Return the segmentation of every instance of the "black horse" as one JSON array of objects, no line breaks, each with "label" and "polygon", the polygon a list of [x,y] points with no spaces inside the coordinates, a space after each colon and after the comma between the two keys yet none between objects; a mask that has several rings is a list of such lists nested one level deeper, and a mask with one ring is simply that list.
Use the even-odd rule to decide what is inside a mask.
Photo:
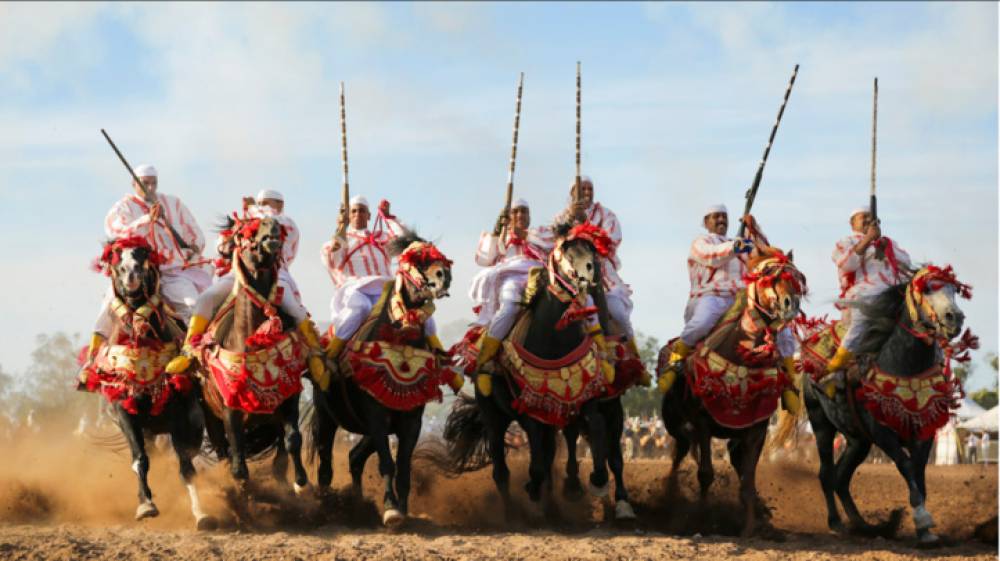
[{"label": "black horse", "polygon": [[192,460],[200,451],[204,432],[204,422],[197,398],[197,383],[184,376],[172,376],[164,372],[165,364],[177,354],[185,328],[163,301],[159,293],[160,274],[157,255],[143,238],[128,238],[107,243],[99,264],[112,279],[113,296],[107,312],[111,317],[113,326],[107,340],[92,346],[84,370],[87,389],[102,393],[113,402],[117,423],[131,450],[132,466],[139,481],[137,520],[159,515],[148,483],[149,459],[145,446],[146,435],[169,434],[179,463],[181,477],[190,497],[192,512],[199,530],[214,529],[217,521],[202,510],[194,480],[196,472]]},{"label": "black horse", "polygon": [[[857,363],[847,377],[847,388],[841,379],[833,400],[814,381],[805,385],[804,392],[806,409],[814,432],[821,464],[819,476],[828,510],[828,525],[835,531],[846,530],[840,518],[834,496],[838,496],[853,529],[864,534],[877,534],[880,530],[864,521],[850,493],[851,477],[875,444],[890,457],[907,484],[918,539],[923,544],[931,544],[939,540],[931,530],[935,523],[926,508],[925,468],[934,442],[935,429],[946,421],[956,388],[942,367],[942,351],[952,349],[949,342],[961,332],[964,315],[955,301],[957,293],[969,298],[968,287],[956,281],[950,270],[928,267],[916,272],[912,281],[890,288],[866,304],[856,304],[871,321],[861,339]],[[935,376],[944,384],[928,402],[937,405],[936,416],[922,431],[918,426],[891,427],[876,420],[877,408],[854,383],[860,377],[875,381],[880,376],[889,376],[902,386],[906,380]],[[833,442],[838,431],[846,437],[846,448],[838,460],[834,463]],[[813,345],[808,337],[801,337],[804,348]],[[974,340],[963,338],[966,347],[975,347]]]},{"label": "black horse", "polygon": [[[492,363],[496,382],[488,396],[477,385],[475,400],[465,398],[457,401],[445,424],[444,436],[448,451],[439,455],[429,450],[426,458],[448,474],[474,471],[493,463],[493,477],[509,520],[514,513],[509,490],[510,472],[505,459],[505,435],[512,422],[517,421],[526,434],[530,450],[529,481],[525,484],[530,500],[537,503],[543,500],[543,491],[551,491],[551,472],[556,452],[556,432],[562,427],[541,421],[523,408],[514,406],[523,394],[504,365],[505,350]],[[524,316],[515,325],[508,339],[523,326],[523,348],[543,361],[560,361],[581,347],[591,331],[586,317],[574,314],[575,308],[584,304],[560,295],[566,287],[582,299],[600,278],[598,252],[593,238],[588,237],[586,229],[569,230],[568,225],[557,230],[560,240],[550,257],[547,272],[537,268],[529,284],[526,309],[530,313],[530,323],[524,327]],[[569,420],[572,424],[577,414],[584,424],[591,444],[594,469],[589,478],[590,490],[598,495],[607,494],[609,429],[598,398],[605,393],[603,375],[595,380],[601,388],[592,395],[587,396],[577,412]],[[546,513],[555,514],[550,492],[544,493]],[[571,482],[577,470],[568,467]],[[603,371],[612,367],[606,363],[600,366]],[[569,442],[576,427],[570,428]]]},{"label": "black horse", "polygon": [[[411,232],[406,232],[389,243],[389,254],[396,256],[401,272],[394,281],[387,281],[382,296],[366,322],[358,330],[339,357],[330,357],[338,363],[340,372],[325,391],[315,391],[316,408],[311,427],[315,452],[319,455],[318,484],[321,492],[328,490],[333,477],[332,458],[334,440],[338,427],[361,436],[361,440],[350,451],[349,462],[354,492],[360,497],[363,472],[367,459],[374,453],[378,453],[380,474],[384,483],[382,523],[390,527],[399,526],[408,514],[412,458],[421,430],[424,405],[429,398],[440,397],[439,383],[450,381],[441,379],[441,361],[448,360],[435,334],[427,332],[433,300],[447,296],[451,281],[451,262],[432,245]],[[386,356],[395,349],[405,353],[420,352],[437,365],[419,379],[404,386],[388,380],[386,372],[366,374],[352,367],[350,356],[359,357],[351,348],[364,343],[382,350]],[[402,317],[409,313],[419,314],[423,309],[418,325],[405,325]],[[396,460],[392,457],[388,438],[392,433],[398,437]],[[412,396],[397,403],[391,394]],[[401,309],[391,305],[394,300],[403,304]]]}]

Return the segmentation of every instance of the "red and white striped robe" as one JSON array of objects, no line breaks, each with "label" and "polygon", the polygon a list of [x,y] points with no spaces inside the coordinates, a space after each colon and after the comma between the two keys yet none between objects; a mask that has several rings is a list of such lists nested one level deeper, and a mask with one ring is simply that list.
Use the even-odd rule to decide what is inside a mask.
[{"label": "red and white striped robe", "polygon": [[162,208],[161,219],[151,226],[149,215],[149,204],[133,194],[126,196],[115,204],[108,213],[105,219],[105,232],[111,239],[120,239],[135,236],[141,236],[147,238],[152,246],[162,255],[164,261],[160,271],[181,268],[185,264],[184,255],[179,242],[174,237],[165,223],[171,224],[181,238],[194,252],[196,256],[200,255],[205,243],[204,237],[193,216],[185,205],[175,196],[163,194],[156,194]]},{"label": "red and white striped robe", "polygon": [[734,240],[722,235],[711,233],[706,233],[699,236],[692,242],[687,263],[691,288],[689,299],[697,298],[705,295],[732,296],[745,286],[743,279],[746,269],[744,254],[737,255],[733,252]]},{"label": "red and white striped robe", "polygon": [[840,285],[842,290],[841,299],[854,300],[860,297],[879,293],[889,287],[907,281],[906,271],[911,265],[909,254],[890,240],[898,268],[895,272],[887,259],[879,260],[875,258],[876,251],[875,244],[869,245],[862,256],[852,250],[864,238],[864,233],[854,232],[852,234],[838,241],[832,255],[832,259],[837,266]]}]

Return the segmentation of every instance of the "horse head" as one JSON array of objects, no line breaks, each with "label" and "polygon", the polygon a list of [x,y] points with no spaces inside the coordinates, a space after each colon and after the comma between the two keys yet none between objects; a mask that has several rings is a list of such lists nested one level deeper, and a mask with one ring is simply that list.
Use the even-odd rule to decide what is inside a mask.
[{"label": "horse head", "polygon": [[249,271],[257,271],[276,267],[280,261],[282,247],[286,234],[284,227],[273,217],[236,219],[232,223],[231,235],[240,260],[245,269]]},{"label": "horse head", "polygon": [[807,292],[806,277],[795,267],[791,253],[786,255],[780,250],[770,246],[756,249],[748,264],[748,272],[744,279],[747,285],[747,293],[748,303],[771,320],[786,324],[799,316],[801,299]]},{"label": "horse head", "polygon": [[135,301],[148,299],[158,290],[160,255],[152,249],[146,238],[136,236],[107,242],[101,256],[94,266],[111,277],[115,293],[121,298]]},{"label": "horse head", "polygon": [[427,301],[447,297],[452,278],[451,269],[452,262],[433,244],[424,240],[412,232],[407,232],[393,240],[390,246],[390,253],[397,256],[397,287],[405,291],[407,301],[414,306]]},{"label": "horse head", "polygon": [[907,312],[910,320],[914,326],[931,333],[937,339],[949,341],[959,335],[963,326],[965,315],[958,305],[956,297],[971,298],[971,287],[957,280],[951,266],[940,268],[933,265],[926,265],[916,272],[907,285],[904,299]]},{"label": "horse head", "polygon": [[599,257],[607,257],[613,249],[613,243],[607,233],[602,229],[589,223],[585,223],[574,226],[562,225],[556,228],[557,241],[551,254],[548,269],[550,285],[569,285],[579,294],[584,294],[601,281]]}]

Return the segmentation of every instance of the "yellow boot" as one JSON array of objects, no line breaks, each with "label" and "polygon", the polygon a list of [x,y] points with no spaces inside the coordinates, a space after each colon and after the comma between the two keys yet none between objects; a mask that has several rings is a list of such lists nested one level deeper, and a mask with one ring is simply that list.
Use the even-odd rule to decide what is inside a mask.
[{"label": "yellow boot", "polygon": [[299,330],[310,349],[311,353],[308,362],[310,375],[312,379],[318,386],[321,391],[325,391],[329,388],[330,376],[324,365],[322,357],[323,350],[320,344],[319,337],[316,327],[312,320],[307,317],[298,326]]},{"label": "yellow boot", "polygon": [[844,347],[839,347],[834,356],[827,365],[827,374],[820,383],[824,392],[830,399],[834,399],[836,391],[836,382],[833,374],[838,371],[845,369],[854,357],[853,353]]},{"label": "yellow boot", "polygon": [[[501,341],[484,333],[477,358],[475,367],[477,371],[486,363],[494,358],[500,347]],[[476,379],[476,386],[480,393],[485,396],[491,395],[492,391],[492,376],[484,372],[478,372]]]},{"label": "yellow boot", "polygon": [[[785,410],[794,416],[798,416],[801,411],[801,402],[797,390],[785,388],[782,393],[782,404]],[[794,359],[790,357],[783,358],[783,368],[788,379],[792,383],[795,388],[799,387],[798,375]]]},{"label": "yellow boot", "polygon": [[331,360],[337,360],[339,357],[345,346],[347,341],[339,338],[335,336],[331,336],[330,342],[326,348],[325,351],[327,358]]},{"label": "yellow boot", "polygon": [[[459,372],[453,372],[453,376],[447,383],[456,395],[460,391],[464,384],[464,376]],[[439,339],[436,335],[431,335],[426,338],[428,346],[434,351],[440,353],[447,353]]]},{"label": "yellow boot", "polygon": [[606,358],[608,353],[606,341],[599,326],[591,332],[591,336],[598,348],[601,354],[600,363],[600,367],[607,383],[609,385],[614,383],[615,377],[615,369]]},{"label": "yellow boot", "polygon": [[204,317],[196,315],[192,315],[189,324],[185,342],[180,354],[169,362],[164,370],[171,374],[179,374],[184,372],[190,367],[191,361],[194,356],[194,350],[191,346],[191,342],[194,337],[204,333],[208,325],[209,320]]},{"label": "yellow boot", "polygon": [[658,373],[658,388],[661,393],[665,394],[669,392],[676,380],[678,370],[685,360],[692,352],[693,348],[687,345],[682,339],[678,338],[672,347],[667,366],[662,372]]},{"label": "yellow boot", "polygon": [[78,381],[77,390],[86,390],[87,378],[87,372],[93,362],[100,347],[104,340],[104,338],[101,334],[94,332],[89,343],[86,362],[81,368],[78,374]]}]

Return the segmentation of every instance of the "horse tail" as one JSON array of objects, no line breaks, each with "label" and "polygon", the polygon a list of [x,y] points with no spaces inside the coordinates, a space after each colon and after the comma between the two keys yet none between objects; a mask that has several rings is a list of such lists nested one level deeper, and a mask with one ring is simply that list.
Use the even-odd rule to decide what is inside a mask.
[{"label": "horse tail", "polygon": [[783,409],[780,409],[777,427],[771,434],[767,448],[768,452],[776,451],[783,447],[791,438],[793,442],[797,442],[798,431],[799,427],[806,416],[806,409],[804,401],[804,392],[801,387],[797,393],[800,405],[797,415]]},{"label": "horse tail", "polygon": [[478,471],[492,463],[489,447],[485,420],[475,399],[466,395],[459,395],[446,421],[443,432],[444,441],[438,440],[426,442],[418,447],[414,454],[414,460],[426,462],[436,467],[447,477],[453,478],[468,472]]}]

